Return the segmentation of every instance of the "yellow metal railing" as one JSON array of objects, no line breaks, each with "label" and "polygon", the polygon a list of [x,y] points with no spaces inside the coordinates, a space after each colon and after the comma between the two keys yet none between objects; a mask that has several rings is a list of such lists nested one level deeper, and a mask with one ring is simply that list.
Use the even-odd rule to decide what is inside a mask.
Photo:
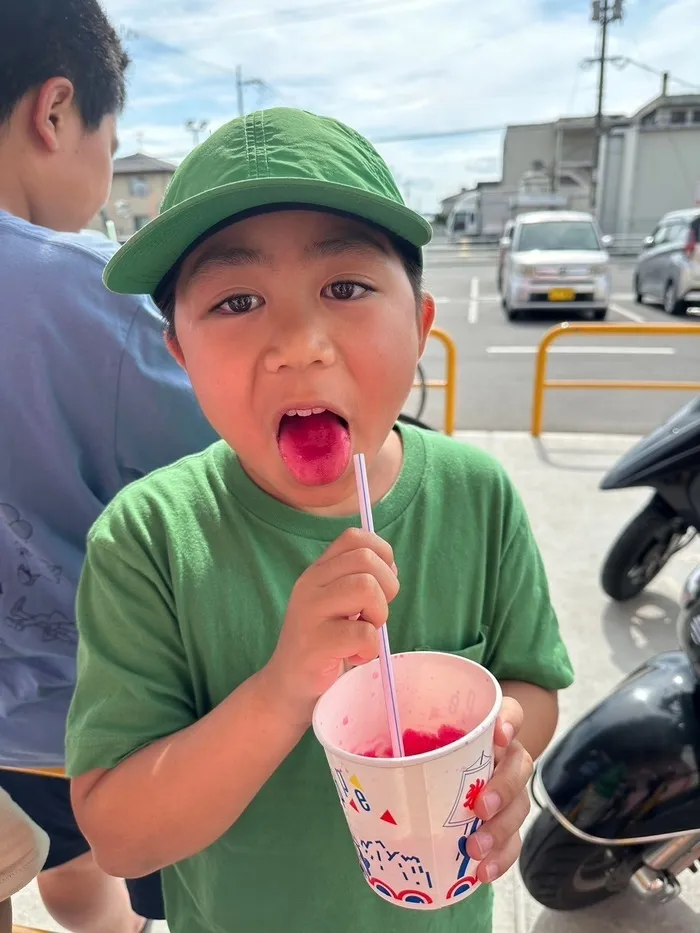
[{"label": "yellow metal railing", "polygon": [[665,323],[614,323],[598,324],[565,322],[548,331],[540,342],[536,359],[531,425],[531,435],[538,438],[542,432],[544,405],[544,393],[546,389],[587,389],[668,390],[700,392],[700,382],[672,381],[647,381],[595,380],[547,379],[548,349],[552,343],[563,336],[578,334],[610,336],[700,336],[700,329],[697,325]]},{"label": "yellow metal railing", "polygon": [[[451,436],[455,431],[456,413],[457,352],[456,345],[448,333],[438,328],[433,328],[428,336],[442,342],[445,352],[445,378],[441,380],[427,380],[424,385],[429,389],[439,388],[444,390],[445,394],[444,419],[444,433]],[[420,387],[421,383],[415,383],[414,388]]]}]

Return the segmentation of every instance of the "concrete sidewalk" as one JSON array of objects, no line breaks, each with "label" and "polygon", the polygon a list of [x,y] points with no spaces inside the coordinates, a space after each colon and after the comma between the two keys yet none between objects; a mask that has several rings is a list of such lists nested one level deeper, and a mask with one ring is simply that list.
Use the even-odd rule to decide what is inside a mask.
[{"label": "concrete sidewalk", "polygon": [[[522,493],[547,566],[553,597],[578,676],[573,687],[562,695],[560,729],[565,727],[619,681],[621,677],[654,653],[676,647],[674,628],[680,590],[686,575],[700,559],[700,546],[694,545],[675,557],[670,566],[640,599],[623,607],[610,604],[598,586],[599,569],[606,550],[634,511],[649,497],[646,490],[601,493],[597,487],[602,472],[633,443],[635,438],[591,435],[550,435],[538,443],[525,434],[468,433],[459,436],[490,451],[505,465]],[[542,909],[528,897],[515,870],[497,885],[495,933],[672,933],[696,933],[700,928],[700,881],[689,875],[683,879],[684,893],[682,898],[662,908],[645,905],[629,894],[578,914],[555,914]],[[16,922],[56,930],[41,907],[34,885],[16,899]],[[166,930],[165,925],[157,924],[156,931]]]}]

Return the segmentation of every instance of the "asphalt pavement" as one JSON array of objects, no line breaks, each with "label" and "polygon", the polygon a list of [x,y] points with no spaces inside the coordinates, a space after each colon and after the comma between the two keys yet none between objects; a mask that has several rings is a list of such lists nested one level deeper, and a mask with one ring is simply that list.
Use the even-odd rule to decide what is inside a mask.
[{"label": "asphalt pavement", "polygon": [[[495,253],[437,245],[426,252],[426,284],[437,300],[437,325],[450,333],[457,345],[459,358],[457,428],[465,430],[525,430],[529,429],[536,346],[550,327],[568,318],[551,314],[534,316],[525,321],[509,322],[503,312],[497,291]],[[689,313],[686,318],[670,318],[660,307],[636,304],[632,292],[633,260],[616,260],[612,266],[612,298],[608,322],[698,322],[697,337],[566,337],[553,346],[548,372],[549,378],[682,381],[700,380],[700,315]],[[647,433],[693,396],[687,392],[608,390],[551,390],[546,393],[544,430],[636,434]],[[443,373],[442,345],[430,340],[424,360],[429,377],[440,379]],[[443,400],[438,390],[428,392],[427,421],[442,428]],[[415,414],[416,397],[411,402]]]}]

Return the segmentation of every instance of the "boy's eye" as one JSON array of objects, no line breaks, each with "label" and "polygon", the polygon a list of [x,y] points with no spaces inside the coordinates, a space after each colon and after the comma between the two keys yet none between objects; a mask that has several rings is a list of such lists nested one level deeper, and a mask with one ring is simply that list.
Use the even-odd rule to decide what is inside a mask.
[{"label": "boy's eye", "polygon": [[262,300],[259,296],[243,294],[229,297],[214,309],[218,313],[226,315],[240,315],[248,313],[256,309],[261,306]]},{"label": "boy's eye", "polygon": [[364,295],[372,291],[370,287],[357,282],[349,281],[338,281],[332,283],[325,288],[326,297],[331,297],[334,299],[344,301],[353,300],[364,297]]}]

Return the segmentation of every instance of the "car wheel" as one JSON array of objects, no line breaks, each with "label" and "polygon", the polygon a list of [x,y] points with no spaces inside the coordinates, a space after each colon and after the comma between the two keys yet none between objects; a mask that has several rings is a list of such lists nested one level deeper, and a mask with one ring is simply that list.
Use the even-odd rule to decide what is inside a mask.
[{"label": "car wheel", "polygon": [[643,304],[644,296],[640,286],[640,280],[638,272],[634,277],[634,282],[633,286],[635,295],[635,302],[638,304]]},{"label": "car wheel", "polygon": [[593,319],[596,321],[603,321],[606,319],[608,311],[607,307],[601,308],[595,310],[593,314]]},{"label": "car wheel", "polygon": [[509,304],[506,294],[503,294],[502,299],[502,307],[505,314],[509,321],[512,322],[517,320],[521,317],[521,312],[517,310],[512,309]]},{"label": "car wheel", "polygon": [[676,286],[673,281],[669,281],[666,285],[664,292],[663,306],[666,313],[675,316],[684,314],[686,310],[686,303],[678,299]]}]

